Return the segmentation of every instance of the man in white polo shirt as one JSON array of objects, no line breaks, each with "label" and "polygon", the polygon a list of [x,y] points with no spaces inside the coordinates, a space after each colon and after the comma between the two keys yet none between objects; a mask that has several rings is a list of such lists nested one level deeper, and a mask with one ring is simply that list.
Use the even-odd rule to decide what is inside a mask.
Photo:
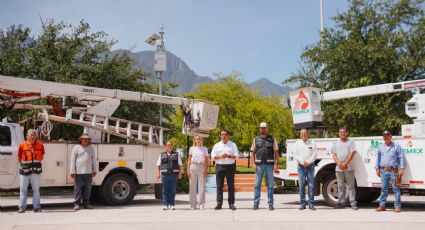
[{"label": "man in white polo shirt", "polygon": [[298,164],[298,172],[300,195],[300,210],[304,210],[306,207],[305,191],[306,181],[308,185],[308,201],[309,209],[316,210],[314,206],[314,162],[316,159],[317,155],[315,142],[309,139],[307,129],[300,129],[300,139],[296,141],[295,146],[295,153],[294,158]]},{"label": "man in white polo shirt", "polygon": [[227,184],[228,190],[228,197],[229,209],[236,210],[235,204],[234,183],[235,165],[235,161],[238,150],[236,144],[229,140],[229,132],[226,130],[221,130],[220,135],[221,141],[215,144],[211,152],[211,158],[215,160],[216,168],[217,199],[217,205],[214,210],[218,210],[222,209],[223,200],[223,196],[224,178],[226,177]]}]

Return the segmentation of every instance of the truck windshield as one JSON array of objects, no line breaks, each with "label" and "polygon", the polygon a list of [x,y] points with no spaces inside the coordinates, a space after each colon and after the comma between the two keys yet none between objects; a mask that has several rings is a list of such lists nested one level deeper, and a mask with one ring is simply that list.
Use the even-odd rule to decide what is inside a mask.
[{"label": "truck windshield", "polygon": [[0,126],[0,145],[3,146],[11,146],[11,132],[9,127],[5,126]]}]

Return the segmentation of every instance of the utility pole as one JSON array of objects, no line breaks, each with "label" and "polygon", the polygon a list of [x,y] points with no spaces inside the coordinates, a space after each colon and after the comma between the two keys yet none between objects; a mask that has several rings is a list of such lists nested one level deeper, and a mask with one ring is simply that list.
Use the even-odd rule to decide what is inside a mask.
[{"label": "utility pole", "polygon": [[[151,35],[145,42],[151,45],[156,45],[156,50],[154,54],[154,66],[155,74],[159,81],[159,95],[163,96],[162,95],[162,78],[167,70],[167,60],[164,41],[164,34],[165,34],[163,25],[161,25],[159,35],[155,34]],[[162,126],[162,104],[160,104],[159,119],[159,126]]]}]

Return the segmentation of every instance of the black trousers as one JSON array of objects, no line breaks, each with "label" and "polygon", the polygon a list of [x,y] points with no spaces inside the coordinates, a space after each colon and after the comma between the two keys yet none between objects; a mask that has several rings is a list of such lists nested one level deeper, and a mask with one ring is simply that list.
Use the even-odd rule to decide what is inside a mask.
[{"label": "black trousers", "polygon": [[82,200],[85,206],[86,205],[90,203],[90,199],[92,187],[92,174],[76,174],[75,181],[74,189],[75,197],[75,203],[80,204]]},{"label": "black trousers", "polygon": [[217,195],[217,205],[222,205],[223,203],[223,196],[224,178],[226,178],[228,190],[228,201],[229,205],[233,204],[235,203],[234,184],[235,164],[226,165],[222,165],[218,164],[220,165],[216,165],[216,173]]}]

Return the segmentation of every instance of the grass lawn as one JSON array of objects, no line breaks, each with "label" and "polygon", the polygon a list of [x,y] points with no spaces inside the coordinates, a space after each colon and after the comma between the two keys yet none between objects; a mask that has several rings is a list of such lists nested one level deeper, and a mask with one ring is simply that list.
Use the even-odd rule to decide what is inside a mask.
[{"label": "grass lawn", "polygon": [[[236,169],[236,173],[239,174],[255,174],[255,172],[253,168],[252,167],[248,168],[247,166],[237,166]],[[215,174],[215,168],[214,166],[210,166],[208,170],[209,173],[211,174]]]}]

